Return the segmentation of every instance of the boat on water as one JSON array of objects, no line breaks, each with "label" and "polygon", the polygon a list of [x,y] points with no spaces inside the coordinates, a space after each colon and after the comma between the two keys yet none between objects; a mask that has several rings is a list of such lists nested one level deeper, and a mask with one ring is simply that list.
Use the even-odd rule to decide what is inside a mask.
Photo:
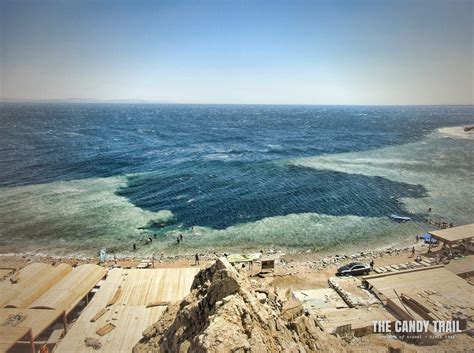
[{"label": "boat on water", "polygon": [[411,217],[399,215],[400,214],[391,214],[390,217],[392,219],[399,222],[406,222],[411,220]]}]

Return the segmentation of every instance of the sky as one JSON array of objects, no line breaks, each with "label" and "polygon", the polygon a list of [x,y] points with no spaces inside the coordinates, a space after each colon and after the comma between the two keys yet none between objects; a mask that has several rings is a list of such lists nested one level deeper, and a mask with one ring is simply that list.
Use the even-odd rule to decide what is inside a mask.
[{"label": "sky", "polygon": [[227,0],[203,1],[81,0],[0,0],[0,99],[46,99],[89,98],[101,100],[130,99],[183,103],[290,104],[351,104],[374,105],[407,104],[474,104],[474,49],[473,40],[474,0],[329,0],[325,1],[275,0],[235,1]]}]

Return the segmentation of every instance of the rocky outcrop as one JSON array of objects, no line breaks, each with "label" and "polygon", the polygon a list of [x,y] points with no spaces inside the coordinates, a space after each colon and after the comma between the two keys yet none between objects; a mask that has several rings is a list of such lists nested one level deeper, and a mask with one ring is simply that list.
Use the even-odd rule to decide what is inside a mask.
[{"label": "rocky outcrop", "polygon": [[240,274],[228,262],[225,258],[221,258],[210,267],[199,272],[196,276],[190,293],[183,301],[168,308],[159,321],[146,330],[143,338],[134,348],[133,353],[158,352],[267,352],[343,352],[344,350],[337,338],[321,331],[310,317],[305,316],[300,302],[289,298],[280,298],[273,289],[261,288],[257,282],[249,281],[246,275]]}]

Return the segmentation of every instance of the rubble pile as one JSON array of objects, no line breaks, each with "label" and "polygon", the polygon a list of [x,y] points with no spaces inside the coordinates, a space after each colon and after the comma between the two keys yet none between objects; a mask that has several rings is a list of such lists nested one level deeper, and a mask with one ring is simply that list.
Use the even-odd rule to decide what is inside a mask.
[{"label": "rubble pile", "polygon": [[134,347],[133,353],[158,352],[299,352],[343,352],[344,349],[338,339],[320,330],[312,319],[306,315],[300,302],[291,298],[289,293],[283,297],[271,289],[261,287],[257,282],[248,280],[246,275],[238,272],[225,258],[220,258],[210,267],[201,271],[196,275],[189,295],[180,302],[169,307],[157,323],[145,330],[143,339]]}]

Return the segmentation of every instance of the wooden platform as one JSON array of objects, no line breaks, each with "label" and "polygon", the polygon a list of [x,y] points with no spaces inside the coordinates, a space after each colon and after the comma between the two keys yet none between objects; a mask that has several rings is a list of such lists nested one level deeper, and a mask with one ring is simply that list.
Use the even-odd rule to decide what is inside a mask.
[{"label": "wooden platform", "polygon": [[450,245],[457,242],[467,241],[474,238],[474,223],[441,230],[429,231],[432,236],[438,240],[446,243]]},{"label": "wooden platform", "polygon": [[63,313],[57,310],[37,309],[24,309],[6,308],[2,308],[0,311],[0,327],[6,327],[3,326],[5,322],[9,317],[9,315],[14,315],[21,314],[27,317],[22,321],[15,327],[20,327],[31,328],[33,338],[35,339],[45,331],[49,327],[61,317]]},{"label": "wooden platform", "polygon": [[94,287],[107,273],[106,269],[100,266],[92,264],[84,264],[72,270],[56,284],[52,286],[38,298],[30,304],[29,308],[35,308],[54,309],[66,312],[66,315],[74,309],[74,308]]},{"label": "wooden platform", "polygon": [[44,293],[49,288],[58,282],[71,271],[71,267],[66,264],[61,264],[55,267],[44,263],[32,263],[22,269],[17,273],[12,276],[17,279],[17,283],[12,283],[8,280],[0,281],[0,306],[3,307],[7,305],[14,307],[26,307],[33,301]]},{"label": "wooden platform", "polygon": [[[195,275],[199,269],[195,268],[168,268],[166,269],[114,269],[110,271],[108,277],[66,336],[59,344],[54,353],[87,352],[110,353],[131,352],[132,348],[141,339],[143,330],[158,320],[167,306],[155,306],[146,308],[147,304],[153,302],[175,302],[181,300],[189,291]],[[84,341],[86,337],[97,338],[102,344],[102,348],[97,350],[85,346]],[[103,336],[98,335],[96,331],[111,322],[115,328]],[[106,305],[111,302],[114,297],[114,304]],[[94,322],[90,321],[95,318]]]},{"label": "wooden platform", "polygon": [[41,296],[49,289],[65,278],[71,271],[71,266],[67,264],[60,264],[54,267],[49,264],[47,270],[30,280],[22,280],[20,277],[19,283],[10,285],[17,293],[14,297],[5,304],[5,307],[14,308],[26,308]]},{"label": "wooden platform", "polygon": [[[452,320],[452,313],[461,312],[469,317],[473,317],[474,313],[474,304],[473,287],[464,280],[453,273],[447,270],[442,266],[437,266],[417,270],[403,271],[396,273],[368,276],[364,277],[373,291],[380,299],[386,303],[396,312],[400,319],[407,319],[411,320],[416,319],[433,317],[437,320]],[[407,307],[402,301],[403,295],[416,302],[417,305],[424,310],[414,310]],[[470,321],[470,327],[474,326]]]},{"label": "wooden platform", "polygon": [[472,276],[474,275],[474,255],[470,255],[459,259],[455,259],[451,260],[449,264],[444,267],[449,271],[454,273],[462,278]]},{"label": "wooden platform", "polygon": [[5,353],[9,351],[18,341],[27,337],[31,344],[31,352],[35,352],[34,348],[31,335],[31,329],[24,327],[12,327],[0,326],[0,353]]}]

